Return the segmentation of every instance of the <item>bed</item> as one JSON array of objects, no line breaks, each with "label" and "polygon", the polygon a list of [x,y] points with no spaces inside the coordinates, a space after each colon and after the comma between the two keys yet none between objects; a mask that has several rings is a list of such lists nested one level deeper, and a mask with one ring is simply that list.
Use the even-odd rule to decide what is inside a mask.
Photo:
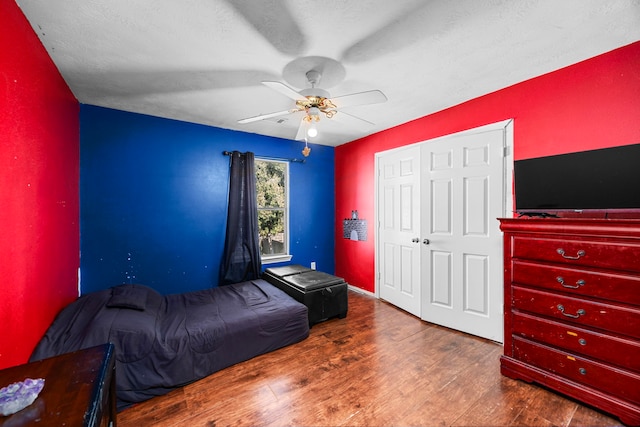
[{"label": "bed", "polygon": [[242,283],[186,293],[163,296],[151,288],[141,285],[123,285],[83,295],[60,312],[32,354],[30,362],[109,342],[114,343],[116,359],[116,391],[119,411],[132,404],[163,394],[229,366],[305,339],[309,335],[308,308],[261,278]]}]

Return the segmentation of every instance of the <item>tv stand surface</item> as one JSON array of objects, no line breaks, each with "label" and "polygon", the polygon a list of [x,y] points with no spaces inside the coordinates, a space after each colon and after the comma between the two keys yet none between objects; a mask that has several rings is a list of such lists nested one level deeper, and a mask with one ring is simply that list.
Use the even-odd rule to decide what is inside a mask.
[{"label": "tv stand surface", "polygon": [[640,219],[640,209],[551,209],[547,210],[517,210],[514,212],[518,218],[563,218],[586,219]]},{"label": "tv stand surface", "polygon": [[519,218],[525,217],[538,218],[556,218],[560,217],[557,214],[545,212],[530,212],[524,211],[526,212],[517,212]]}]

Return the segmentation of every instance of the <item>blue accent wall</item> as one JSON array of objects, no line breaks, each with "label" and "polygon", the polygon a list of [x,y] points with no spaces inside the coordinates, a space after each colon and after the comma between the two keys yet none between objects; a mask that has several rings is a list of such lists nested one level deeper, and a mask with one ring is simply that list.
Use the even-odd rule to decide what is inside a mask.
[{"label": "blue accent wall", "polygon": [[[303,143],[87,105],[80,105],[80,160],[81,294],[125,283],[140,283],[154,288],[164,294],[185,292],[217,286],[225,235],[229,158],[222,151],[252,151],[258,156],[265,156],[302,159]],[[293,257],[290,263],[308,265],[316,260],[318,270],[334,273],[334,148],[310,144],[312,151],[305,163],[290,163],[290,251]]]}]

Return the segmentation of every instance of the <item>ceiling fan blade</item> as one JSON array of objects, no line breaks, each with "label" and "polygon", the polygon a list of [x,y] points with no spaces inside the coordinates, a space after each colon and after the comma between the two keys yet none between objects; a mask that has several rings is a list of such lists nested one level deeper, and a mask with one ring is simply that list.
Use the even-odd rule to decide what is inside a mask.
[{"label": "ceiling fan blade", "polygon": [[294,100],[304,99],[305,97],[301,95],[296,91],[292,88],[280,82],[274,81],[263,81],[262,84]]},{"label": "ceiling fan blade", "polygon": [[371,126],[376,125],[369,121],[353,115],[347,113],[343,111],[338,111],[331,119],[346,125],[351,126],[363,126],[361,125]]},{"label": "ceiling fan blade", "polygon": [[[367,35],[344,51],[341,60],[347,63],[362,63],[402,49],[432,34],[440,34],[452,20],[443,18],[447,9],[458,9],[454,7],[444,7],[445,2],[417,2],[416,6],[406,10],[399,16],[392,18],[386,25]],[[462,6],[466,9],[473,7],[472,2],[465,2]]]},{"label": "ceiling fan blade", "polygon": [[346,107],[356,106],[386,102],[387,98],[381,91],[377,90],[369,91],[351,94],[333,98],[331,100],[337,107],[338,109]]},{"label": "ceiling fan blade", "polygon": [[242,124],[249,123],[266,119],[274,117],[283,116],[281,115],[291,114],[292,112],[296,112],[296,110],[292,111],[293,110],[286,110],[284,111],[276,112],[247,118],[239,120],[238,119],[238,123]]},{"label": "ceiling fan blade", "polygon": [[257,2],[253,0],[227,0],[227,3],[234,9],[263,37],[276,49],[283,54],[294,56],[298,56],[303,53],[306,49],[307,42],[302,28],[297,25],[297,21],[290,9],[284,2],[277,0],[265,0]]}]

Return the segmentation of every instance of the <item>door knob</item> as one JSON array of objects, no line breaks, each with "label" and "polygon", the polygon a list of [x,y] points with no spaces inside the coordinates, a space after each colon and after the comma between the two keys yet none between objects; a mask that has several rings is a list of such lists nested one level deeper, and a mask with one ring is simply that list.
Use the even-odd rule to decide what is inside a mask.
[{"label": "door knob", "polygon": [[414,238],[413,237],[412,242],[417,243],[419,242],[419,238]]},{"label": "door knob", "polygon": [[430,240],[426,238],[423,240],[423,244],[428,245],[430,244]]}]

